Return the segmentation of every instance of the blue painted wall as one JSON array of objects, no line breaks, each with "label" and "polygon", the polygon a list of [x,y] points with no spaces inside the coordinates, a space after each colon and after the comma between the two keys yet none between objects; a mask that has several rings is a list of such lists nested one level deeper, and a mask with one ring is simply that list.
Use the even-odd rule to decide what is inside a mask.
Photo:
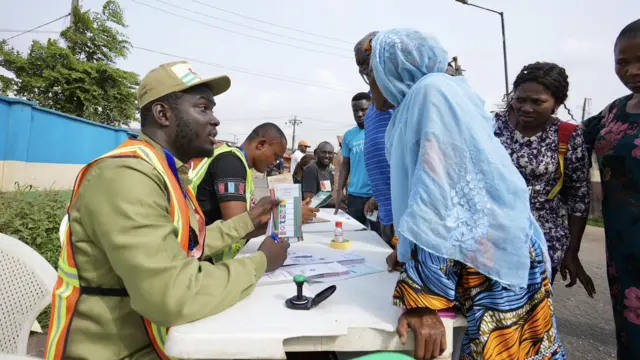
[{"label": "blue painted wall", "polygon": [[84,119],[37,106],[30,102],[19,99],[0,96],[0,160],[10,160],[28,162],[64,164],[85,164],[116,147],[130,136],[138,135],[123,129],[107,126]]}]

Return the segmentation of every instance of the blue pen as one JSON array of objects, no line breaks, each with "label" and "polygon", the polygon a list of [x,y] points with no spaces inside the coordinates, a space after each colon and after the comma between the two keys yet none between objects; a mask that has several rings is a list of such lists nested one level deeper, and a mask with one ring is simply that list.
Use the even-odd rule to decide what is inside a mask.
[{"label": "blue pen", "polygon": [[278,238],[275,233],[271,233],[271,236],[276,243],[280,243],[278,239]]}]

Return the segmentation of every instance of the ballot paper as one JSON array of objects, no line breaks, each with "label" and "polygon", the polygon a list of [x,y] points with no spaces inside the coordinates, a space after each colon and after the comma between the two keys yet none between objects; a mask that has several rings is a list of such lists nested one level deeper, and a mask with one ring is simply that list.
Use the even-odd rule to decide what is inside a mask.
[{"label": "ballot paper", "polygon": [[345,265],[349,270],[349,273],[347,274],[325,278],[321,278],[311,279],[312,282],[334,282],[348,279],[377,273],[384,271],[384,270],[374,266],[364,263],[359,263],[355,264]]},{"label": "ballot paper", "polygon": [[350,252],[348,253],[342,253],[334,254],[326,256],[312,256],[288,257],[282,266],[307,265],[317,264],[338,263],[344,265],[363,263],[365,262],[365,258],[355,253]]},{"label": "ballot paper", "polygon": [[304,275],[308,281],[319,279],[337,277],[349,274],[350,270],[346,267],[338,263],[328,263],[326,264],[319,264],[299,266],[284,267],[269,273],[265,273],[257,282],[257,286],[266,285],[271,285],[287,283],[292,283],[295,275]]},{"label": "ballot paper", "polygon": [[299,184],[277,184],[270,191],[271,197],[280,200],[280,204],[273,207],[272,216],[267,229],[267,236],[273,233],[277,235],[279,239],[287,241],[291,243],[303,240],[302,227],[302,212],[301,189]]},{"label": "ballot paper", "polygon": [[375,210],[370,213],[366,214],[366,218],[374,222],[376,222],[378,219],[378,210]]},{"label": "ballot paper", "polygon": [[299,251],[288,251],[287,253],[287,257],[290,258],[300,258],[310,257],[314,256],[310,253]]},{"label": "ballot paper", "polygon": [[330,191],[320,191],[313,198],[312,197],[308,207],[315,208],[319,208],[326,205],[327,204],[331,201],[332,197],[332,195]]}]

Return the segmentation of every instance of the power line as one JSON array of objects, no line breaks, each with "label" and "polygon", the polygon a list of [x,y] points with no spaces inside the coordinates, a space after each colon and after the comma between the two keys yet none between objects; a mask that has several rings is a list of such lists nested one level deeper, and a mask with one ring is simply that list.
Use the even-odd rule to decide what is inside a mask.
[{"label": "power line", "polygon": [[11,37],[5,39],[3,39],[7,41],[28,33],[39,29],[50,24],[65,18],[71,15],[70,13],[67,14],[62,16],[46,23],[38,26],[32,29],[28,30],[25,31]]},{"label": "power line", "polygon": [[158,7],[141,2],[137,0],[130,0],[136,3],[174,16],[180,18],[201,24],[209,27],[244,36],[256,39],[263,41],[277,44],[311,52],[317,53],[321,53],[339,57],[347,58],[351,58],[351,56],[344,55],[325,51],[321,50],[313,49],[300,46],[293,44],[286,43],[257,36],[240,32],[222,27],[214,25],[204,22],[169,11]]},{"label": "power line", "polygon": [[21,29],[0,29],[0,33],[19,33],[23,32],[42,33],[56,33],[56,34],[62,31],[62,30],[57,31],[55,30],[30,30],[32,31]]},{"label": "power line", "polygon": [[310,80],[299,79],[290,77],[285,77],[278,75],[265,73],[261,73],[245,69],[227,66],[194,58],[186,57],[159,51],[133,45],[132,48],[148,52],[167,56],[179,59],[188,60],[193,62],[234,71],[262,77],[280,81],[294,83],[302,85],[309,86],[350,93],[352,90],[338,88],[322,85],[312,83]]},{"label": "power line", "polygon": [[198,14],[220,21],[232,24],[238,26],[261,32],[272,35],[277,36],[296,41],[298,41],[338,50],[351,52],[352,50],[334,46],[324,44],[303,39],[285,35],[257,28],[221,18],[213,15],[203,13],[199,11],[186,8],[184,6],[180,6],[161,0],[155,0],[155,1],[169,6],[187,11]]},{"label": "power line", "polygon": [[351,42],[340,39],[330,37],[306,31],[266,21],[251,17],[235,12],[223,9],[200,1],[194,0],[190,0],[196,3],[215,9],[219,11],[231,14],[248,19],[265,24],[297,32],[330,40],[344,43],[353,45],[356,42]]},{"label": "power line", "polygon": [[269,116],[263,117],[243,118],[226,118],[223,120],[232,121],[246,121],[265,120],[273,120],[291,117],[288,115],[284,115],[282,116]]}]

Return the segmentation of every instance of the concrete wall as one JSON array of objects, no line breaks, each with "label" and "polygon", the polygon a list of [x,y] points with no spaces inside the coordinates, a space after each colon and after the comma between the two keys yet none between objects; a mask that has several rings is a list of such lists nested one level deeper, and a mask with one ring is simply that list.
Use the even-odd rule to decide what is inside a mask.
[{"label": "concrete wall", "polygon": [[30,102],[14,98],[0,97],[0,191],[13,190],[16,182],[22,185],[31,185],[61,189],[71,188],[78,172],[84,165],[98,156],[116,147],[130,136],[137,135],[124,129],[115,128],[51,110],[39,107]]}]

